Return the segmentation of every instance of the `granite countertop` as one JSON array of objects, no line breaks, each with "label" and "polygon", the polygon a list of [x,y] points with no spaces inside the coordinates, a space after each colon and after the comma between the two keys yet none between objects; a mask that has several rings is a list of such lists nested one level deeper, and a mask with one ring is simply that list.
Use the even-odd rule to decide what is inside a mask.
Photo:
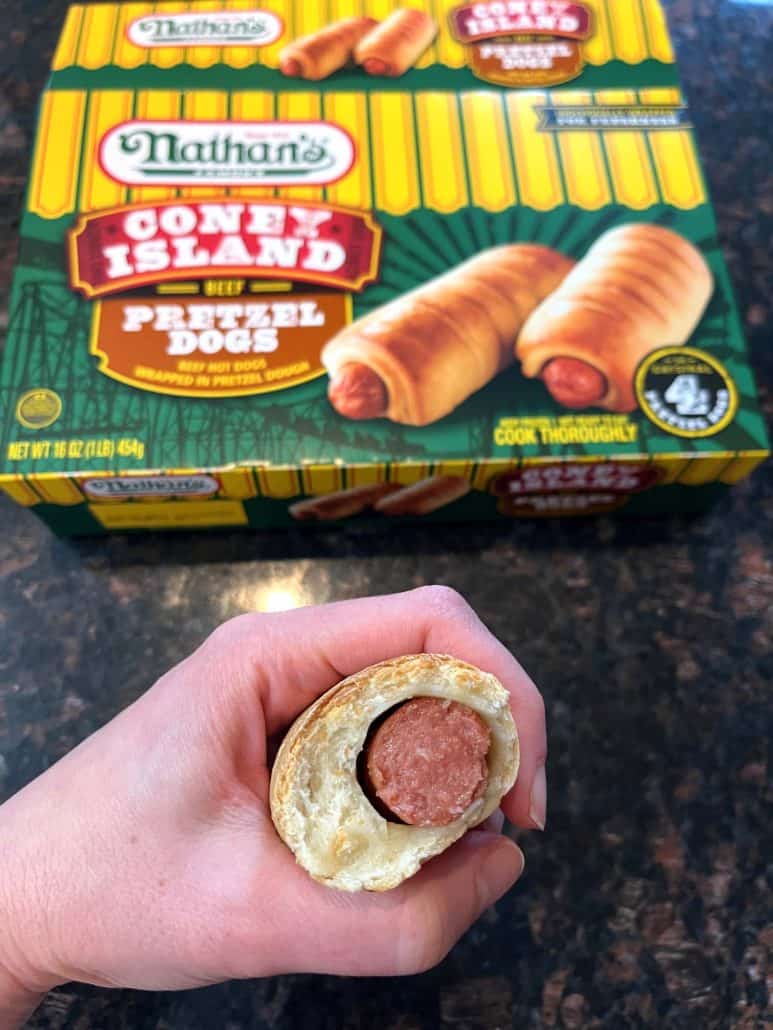
[{"label": "granite countertop", "polygon": [[[225,985],[196,992],[148,995],[66,986],[51,995],[29,1025],[35,1028],[264,1028],[424,1030],[526,1027],[756,1030],[773,1024],[765,983],[773,971],[773,915],[762,836],[770,829],[770,783],[765,741],[772,738],[769,690],[773,669],[773,466],[768,464],[709,515],[698,520],[597,521],[415,531],[383,539],[349,530],[315,536],[231,534],[125,537],[69,543],[55,540],[32,515],[0,499],[0,799],[10,795],[134,699],[225,617],[270,606],[280,591],[297,603],[321,602],[438,581],[456,586],[519,657],[545,692],[550,728],[550,813],[547,833],[522,835],[528,866],[520,884],[430,973],[399,982],[300,976]],[[667,6],[730,267],[769,420],[773,413],[773,353],[766,330],[773,292],[773,95],[769,70],[773,8],[710,0],[676,0]],[[0,0],[6,33],[0,43],[0,151],[2,157],[0,301],[4,311],[35,107],[65,6],[64,2]]]}]

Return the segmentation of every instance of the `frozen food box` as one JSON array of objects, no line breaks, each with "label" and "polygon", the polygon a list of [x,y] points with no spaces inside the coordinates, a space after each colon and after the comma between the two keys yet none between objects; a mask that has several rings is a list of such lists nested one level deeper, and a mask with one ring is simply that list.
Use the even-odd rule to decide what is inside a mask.
[{"label": "frozen food box", "polygon": [[481,3],[306,0],[216,0],[212,2],[75,5],[68,12],[40,108],[1,376],[0,479],[3,490],[63,534],[185,527],[273,527],[357,519],[391,526],[407,520],[488,519],[699,508],[751,472],[769,449],[746,350],[662,10],[656,0],[493,0]]}]

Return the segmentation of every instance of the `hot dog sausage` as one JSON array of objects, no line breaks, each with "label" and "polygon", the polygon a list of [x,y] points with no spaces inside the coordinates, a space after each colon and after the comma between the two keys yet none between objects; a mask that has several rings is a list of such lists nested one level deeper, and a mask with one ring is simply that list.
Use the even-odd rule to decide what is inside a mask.
[{"label": "hot dog sausage", "polygon": [[556,401],[568,408],[584,408],[600,402],[607,392],[607,381],[603,374],[591,365],[579,359],[570,357],[558,357],[550,361],[542,371],[542,378],[550,393]]},{"label": "hot dog sausage", "polygon": [[456,820],[485,792],[488,781],[487,753],[490,745],[491,732],[483,719],[467,705],[434,697],[417,697],[403,704],[390,714],[376,730],[367,746],[365,766],[366,789],[393,816],[404,823],[419,826],[445,826]]},{"label": "hot dog sausage", "polygon": [[385,416],[388,408],[388,396],[385,384],[376,372],[362,363],[351,362],[342,366],[331,376],[328,388],[328,396],[332,405],[341,415],[354,420],[372,419]]}]

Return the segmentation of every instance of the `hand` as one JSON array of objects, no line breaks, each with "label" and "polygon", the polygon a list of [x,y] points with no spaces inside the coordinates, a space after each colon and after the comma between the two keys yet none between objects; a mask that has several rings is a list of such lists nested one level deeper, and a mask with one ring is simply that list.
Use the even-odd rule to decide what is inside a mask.
[{"label": "hand", "polygon": [[516,786],[501,805],[506,816],[521,828],[544,824],[545,723],[542,699],[524,671],[457,594],[440,586],[276,614],[240,616],[217,629],[194,654],[162,678],[144,696],[0,808],[0,922],[9,932],[0,937],[0,1024],[32,1006],[53,985],[69,980],[142,989],[181,989],[223,980],[296,972],[371,975],[413,974],[437,963],[478,916],[516,882],[524,865],[519,848],[501,833],[501,819],[472,832],[398,888],[383,894],[345,894],[317,884],[300,868],[273,828],[268,805],[270,743],[321,693],[352,672],[393,656],[424,651],[449,653],[495,674],[510,692],[521,741],[521,768]]}]

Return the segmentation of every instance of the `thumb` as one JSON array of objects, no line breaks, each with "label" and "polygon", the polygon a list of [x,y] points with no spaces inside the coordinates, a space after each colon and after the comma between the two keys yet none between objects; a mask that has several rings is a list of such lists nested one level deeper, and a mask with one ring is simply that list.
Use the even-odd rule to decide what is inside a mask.
[{"label": "thumb", "polygon": [[525,861],[519,848],[508,838],[487,830],[472,831],[399,887],[383,893],[348,894],[313,882],[287,853],[281,857],[282,874],[275,878],[272,891],[263,912],[263,919],[274,926],[274,954],[278,972],[310,972],[354,976],[384,976],[416,974],[437,964],[478,917],[511,887],[521,874]]},{"label": "thumb", "polygon": [[439,963],[459,939],[486,910],[508,891],[521,876],[525,863],[524,855],[514,842],[498,833],[479,830],[467,834],[451,848],[427,864],[402,888],[406,893],[405,915],[400,928],[399,946],[395,956],[396,974],[408,974],[421,972]]}]

